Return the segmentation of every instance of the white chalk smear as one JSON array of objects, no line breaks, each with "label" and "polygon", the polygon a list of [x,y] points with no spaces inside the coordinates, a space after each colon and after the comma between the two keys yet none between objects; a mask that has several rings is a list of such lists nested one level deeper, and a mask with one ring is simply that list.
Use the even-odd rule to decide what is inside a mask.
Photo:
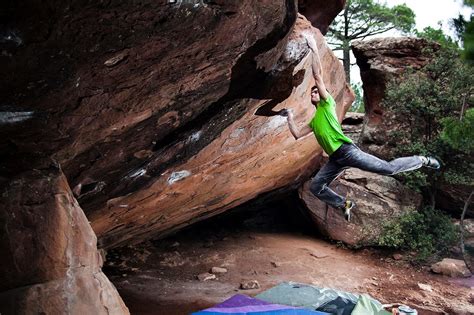
[{"label": "white chalk smear", "polygon": [[292,40],[294,41],[289,41],[286,47],[285,52],[286,58],[290,60],[294,60],[297,59],[297,58],[301,52],[301,50],[300,43],[296,41]]},{"label": "white chalk smear", "polygon": [[136,177],[138,177],[142,176],[146,174],[146,170],[144,169],[140,169],[136,171],[127,177],[133,178]]},{"label": "white chalk smear", "polygon": [[168,184],[171,185],[177,181],[181,180],[191,175],[191,174],[189,171],[185,170],[181,171],[174,172],[169,176],[168,180]]},{"label": "white chalk smear", "polygon": [[276,129],[283,125],[287,123],[287,121],[286,117],[285,117],[278,115],[276,116],[275,116],[267,122],[266,127],[267,128],[272,129]]},{"label": "white chalk smear", "polygon": [[194,6],[195,8],[201,6],[206,6],[206,3],[205,5],[204,0],[168,0],[168,3],[176,6],[180,8],[181,4],[189,4]]},{"label": "white chalk smear", "polygon": [[7,30],[9,31],[0,32],[0,43],[4,43],[13,42],[17,47],[23,44],[23,41],[17,33],[17,32],[11,30]]},{"label": "white chalk smear", "polygon": [[245,130],[245,128],[241,127],[239,128],[238,128],[232,131],[232,132],[229,137],[232,138],[239,138],[241,134],[243,134]]},{"label": "white chalk smear", "polygon": [[202,134],[202,131],[198,131],[194,133],[187,139],[191,142],[197,142],[200,138]]},{"label": "white chalk smear", "polygon": [[30,111],[28,112],[0,112],[0,124],[5,124],[22,122],[23,121],[33,118],[34,112]]}]

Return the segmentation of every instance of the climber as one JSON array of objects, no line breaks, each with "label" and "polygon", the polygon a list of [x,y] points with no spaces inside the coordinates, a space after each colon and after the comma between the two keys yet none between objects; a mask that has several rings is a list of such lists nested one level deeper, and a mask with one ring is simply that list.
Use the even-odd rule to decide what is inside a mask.
[{"label": "climber", "polygon": [[391,175],[417,169],[423,166],[436,169],[440,168],[439,162],[433,157],[418,156],[402,157],[388,162],[360,150],[348,137],[343,134],[341,126],[336,115],[336,104],[333,98],[326,89],[323,79],[322,68],[315,40],[312,36],[305,36],[310,52],[312,60],[312,70],[316,85],[311,90],[311,102],[317,109],[313,117],[309,123],[299,129],[295,123],[292,109],[283,109],[278,112],[281,116],[287,117],[289,129],[296,140],[307,135],[312,132],[323,149],[329,156],[329,160],[319,171],[311,181],[310,190],[316,197],[331,206],[342,211],[346,220],[351,221],[351,211],[355,206],[354,201],[346,199],[330,189],[328,185],[346,169],[352,167],[371,172],[384,175]]}]

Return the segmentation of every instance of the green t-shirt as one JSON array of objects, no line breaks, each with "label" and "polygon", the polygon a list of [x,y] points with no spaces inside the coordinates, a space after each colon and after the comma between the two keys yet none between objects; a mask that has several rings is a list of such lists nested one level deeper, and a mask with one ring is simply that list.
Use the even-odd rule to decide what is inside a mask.
[{"label": "green t-shirt", "polygon": [[330,94],[327,99],[321,99],[318,104],[316,113],[310,122],[309,125],[313,131],[316,137],[318,142],[326,153],[330,155],[336,151],[343,143],[352,143],[352,140],[343,134],[341,126],[337,118],[336,111],[336,104],[332,96]]}]

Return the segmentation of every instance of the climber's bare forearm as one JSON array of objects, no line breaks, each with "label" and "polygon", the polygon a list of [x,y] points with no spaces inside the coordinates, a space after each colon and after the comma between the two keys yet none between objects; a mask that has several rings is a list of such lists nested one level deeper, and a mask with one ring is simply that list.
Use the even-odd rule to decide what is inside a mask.
[{"label": "climber's bare forearm", "polygon": [[295,140],[297,140],[307,135],[312,131],[310,127],[308,126],[303,126],[302,128],[298,128],[293,118],[293,115],[290,114],[287,118],[289,129],[292,135],[294,136]]}]

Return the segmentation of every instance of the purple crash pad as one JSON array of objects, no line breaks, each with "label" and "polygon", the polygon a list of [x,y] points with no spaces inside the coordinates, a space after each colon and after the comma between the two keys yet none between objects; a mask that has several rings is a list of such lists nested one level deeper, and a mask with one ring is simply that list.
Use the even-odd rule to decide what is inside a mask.
[{"label": "purple crash pad", "polygon": [[243,315],[247,314],[252,315],[278,315],[282,314],[295,315],[328,315],[328,313],[310,310],[302,308],[270,303],[265,301],[238,294],[233,296],[227,300],[210,308],[194,313],[192,315],[220,315],[222,314]]}]

